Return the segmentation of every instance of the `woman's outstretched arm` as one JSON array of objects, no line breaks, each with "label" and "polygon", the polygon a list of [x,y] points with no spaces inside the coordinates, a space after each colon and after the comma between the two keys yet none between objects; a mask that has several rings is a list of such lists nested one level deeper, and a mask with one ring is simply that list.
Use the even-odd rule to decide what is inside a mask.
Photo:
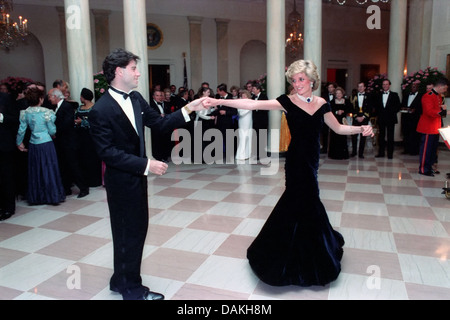
[{"label": "woman's outstretched arm", "polygon": [[240,99],[221,99],[207,98],[203,101],[203,105],[208,108],[214,106],[221,105],[238,109],[255,110],[284,110],[280,103],[276,99],[268,100],[262,100]]}]

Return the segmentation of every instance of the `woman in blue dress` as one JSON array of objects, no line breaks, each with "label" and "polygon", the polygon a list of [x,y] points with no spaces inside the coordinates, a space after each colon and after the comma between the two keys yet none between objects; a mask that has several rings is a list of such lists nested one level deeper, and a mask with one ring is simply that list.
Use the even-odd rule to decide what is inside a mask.
[{"label": "woman in blue dress", "polygon": [[[16,140],[16,144],[21,152],[28,152],[28,181],[27,200],[30,205],[49,204],[57,205],[65,200],[65,194],[60,175],[57,157],[52,137],[56,132],[56,127],[54,123],[56,118],[55,112],[49,109],[42,107],[45,92],[37,88],[30,88],[25,95],[30,107],[20,112],[20,124]],[[31,134],[28,149],[25,148],[23,141],[27,127],[31,129]]]},{"label": "woman in blue dress", "polygon": [[330,111],[330,106],[323,98],[313,95],[313,91],[320,87],[320,79],[315,64],[308,60],[298,60],[291,64],[286,73],[287,81],[293,85],[294,89],[290,95],[282,95],[276,99],[268,100],[223,100],[207,99],[204,103],[205,107],[219,104],[241,109],[278,110],[286,112],[286,116],[291,135],[291,141],[286,155],[285,170],[285,190],[260,232],[247,251],[247,257],[254,272],[263,282],[275,286],[297,285],[304,287],[314,285],[326,285],[337,278],[341,269],[340,263],[343,253],[344,240],[341,234],[332,228],[325,209],[320,199],[317,176],[320,156],[320,144],[319,139],[322,126],[326,124],[335,132],[342,135],[360,134],[373,135],[372,128],[368,126],[357,127],[340,124]]}]

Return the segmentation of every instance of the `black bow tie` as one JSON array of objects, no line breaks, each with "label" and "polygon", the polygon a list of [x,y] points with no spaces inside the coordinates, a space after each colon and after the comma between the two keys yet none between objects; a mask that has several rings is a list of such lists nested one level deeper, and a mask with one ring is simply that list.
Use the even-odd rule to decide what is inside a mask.
[{"label": "black bow tie", "polygon": [[124,100],[126,100],[131,94],[131,93],[129,94],[114,88],[115,87],[110,86],[110,89],[119,94],[123,96]]},{"label": "black bow tie", "polygon": [[163,106],[163,103],[161,102],[157,102],[158,105]]},{"label": "black bow tie", "polygon": [[410,95],[414,95],[416,94],[411,92]]},{"label": "black bow tie", "polygon": [[384,92],[384,94],[389,94],[389,92]]},{"label": "black bow tie", "polygon": [[361,96],[364,96],[364,93],[360,93],[357,95]]}]

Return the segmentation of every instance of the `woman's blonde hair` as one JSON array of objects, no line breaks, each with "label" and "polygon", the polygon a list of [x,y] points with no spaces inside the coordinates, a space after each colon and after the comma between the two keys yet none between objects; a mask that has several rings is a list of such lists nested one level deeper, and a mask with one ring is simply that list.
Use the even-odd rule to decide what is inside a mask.
[{"label": "woman's blonde hair", "polygon": [[288,82],[292,85],[292,77],[296,74],[300,73],[304,73],[309,79],[309,80],[313,82],[313,86],[312,89],[313,91],[317,90],[320,86],[320,77],[318,73],[316,65],[310,60],[297,60],[290,65],[287,70],[285,74]]}]

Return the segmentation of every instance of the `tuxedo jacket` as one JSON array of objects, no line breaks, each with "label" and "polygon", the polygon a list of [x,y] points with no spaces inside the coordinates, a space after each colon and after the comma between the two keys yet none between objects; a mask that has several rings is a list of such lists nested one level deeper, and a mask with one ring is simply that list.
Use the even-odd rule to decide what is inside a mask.
[{"label": "tuxedo jacket", "polygon": [[398,93],[390,91],[388,99],[384,107],[383,100],[383,93],[379,94],[375,99],[375,110],[377,118],[377,125],[393,125],[398,123],[397,114],[400,110],[401,105],[400,100]]},{"label": "tuxedo jacket", "polygon": [[60,149],[63,148],[69,148],[73,149],[77,147],[77,138],[75,129],[74,120],[75,111],[73,107],[73,104],[65,100],[61,104],[56,113],[56,121],[55,119],[56,131],[55,146]]},{"label": "tuxedo jacket", "polygon": [[90,132],[99,156],[105,163],[111,174],[122,174],[125,180],[134,177],[142,177],[147,166],[148,161],[146,157],[145,147],[144,130],[145,126],[160,133],[169,133],[174,129],[184,124],[185,120],[181,110],[174,112],[163,117],[148,104],[139,92],[135,92],[131,96],[137,131],[136,131],[121,107],[113,97],[107,92],[96,102],[89,115],[90,127]]},{"label": "tuxedo jacket", "polygon": [[409,93],[403,95],[403,97],[401,105],[402,108],[407,108],[412,110],[413,112],[409,114],[410,116],[418,121],[419,118],[422,112],[422,98],[423,94],[417,93],[417,94],[409,107],[408,108]]},{"label": "tuxedo jacket", "polygon": [[[237,115],[237,109],[221,105],[219,105],[213,114],[217,114],[217,119],[216,126],[221,130],[232,129],[233,127],[233,116]],[[225,99],[233,99],[232,95],[228,93]],[[223,115],[220,115],[220,110],[225,110],[227,114]]]},{"label": "tuxedo jacket", "polygon": [[[355,100],[353,107],[352,114],[353,112],[353,125],[367,125],[370,119],[370,118],[372,111],[372,106],[371,97],[366,93],[364,93],[364,96],[362,106],[362,111],[361,111],[359,103],[359,93],[358,93]],[[364,118],[363,122],[359,123],[356,119],[358,117],[362,117],[360,116],[364,116]]]},{"label": "tuxedo jacket", "polygon": [[[256,130],[263,129],[268,129],[268,125],[269,111],[267,110],[253,110],[252,113],[253,128]],[[265,94],[261,92],[257,100],[268,100],[268,96]],[[256,95],[251,98],[256,100]]]},{"label": "tuxedo jacket", "polygon": [[3,115],[3,122],[0,122],[0,151],[5,152],[10,152],[16,150],[16,137],[18,128],[19,120],[19,115],[9,95],[5,93],[0,93],[0,111]]}]

